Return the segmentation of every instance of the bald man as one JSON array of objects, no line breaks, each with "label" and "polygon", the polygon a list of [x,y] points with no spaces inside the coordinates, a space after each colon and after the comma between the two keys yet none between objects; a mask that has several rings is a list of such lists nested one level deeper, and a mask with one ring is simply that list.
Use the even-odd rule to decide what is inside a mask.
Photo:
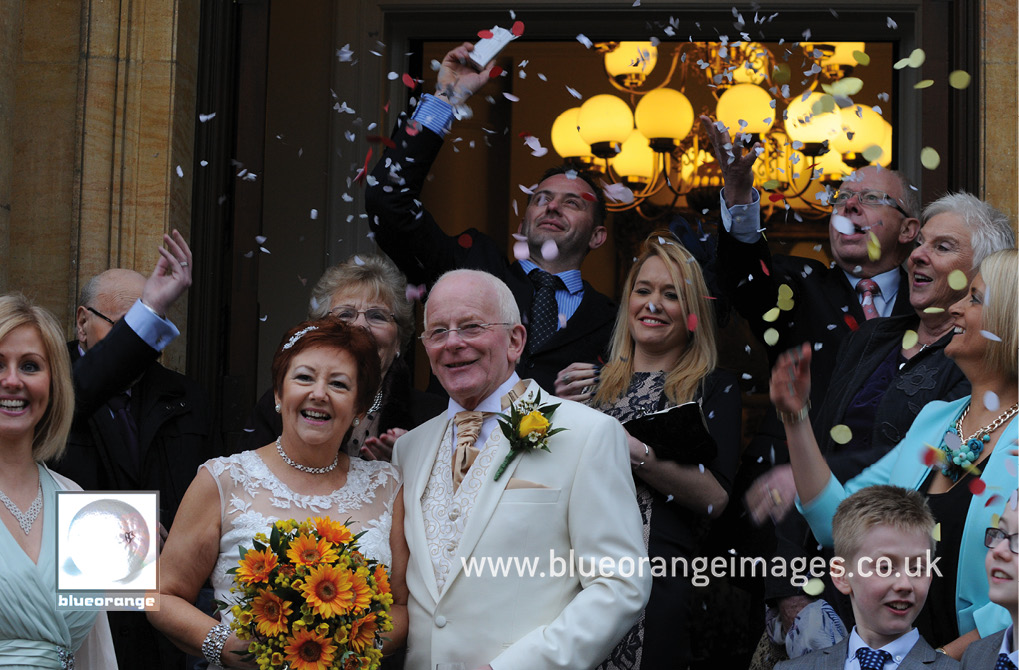
[{"label": "bald man", "polygon": [[[74,364],[75,419],[64,456],[51,466],[88,490],[159,490],[160,524],[169,530],[178,506],[199,465],[219,453],[207,394],[194,382],[156,362],[163,348],[180,333],[165,317],[166,311],[191,284],[191,253],[181,235],[165,236],[160,259],[150,278],[128,269],[111,269],[90,279],[83,287],[75,321],[77,339],[67,344]],[[150,626],[142,612],[110,612],[110,622],[120,668],[150,667],[179,670],[185,668],[185,656]]]}]

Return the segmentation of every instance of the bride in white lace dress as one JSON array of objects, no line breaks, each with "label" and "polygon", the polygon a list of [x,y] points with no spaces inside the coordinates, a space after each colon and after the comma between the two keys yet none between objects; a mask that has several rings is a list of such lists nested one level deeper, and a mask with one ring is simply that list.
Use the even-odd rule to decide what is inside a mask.
[{"label": "bride in white lace dress", "polygon": [[229,601],[232,578],[226,571],[238,564],[238,546],[251,547],[256,532],[267,532],[274,520],[325,517],[348,524],[354,533],[365,532],[359,542],[362,553],[389,566],[394,602],[391,612],[395,627],[382,651],[390,653],[404,644],[407,629],[405,571],[408,550],[403,534],[401,483],[398,472],[388,462],[351,459],[339,448],[346,433],[366,412],[379,383],[379,359],[369,334],[331,318],[305,322],[288,332],[274,358],[272,372],[277,408],[284,422],[279,440],[256,450],[208,461],[202,466],[184,498],[160,558],[161,609],[149,614],[152,623],[191,655],[205,655],[211,667],[257,668],[255,663],[240,661],[248,646],[229,631],[229,611],[220,623],[191,605],[206,579],[210,578],[218,600]]}]

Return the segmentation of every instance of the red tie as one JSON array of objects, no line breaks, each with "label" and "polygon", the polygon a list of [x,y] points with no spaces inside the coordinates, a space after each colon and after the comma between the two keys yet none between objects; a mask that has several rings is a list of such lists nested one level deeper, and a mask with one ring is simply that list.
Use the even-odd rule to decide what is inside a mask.
[{"label": "red tie", "polygon": [[881,294],[880,289],[877,283],[870,279],[860,279],[856,286],[856,291],[862,295],[861,305],[866,319],[869,320],[880,316],[874,304],[874,297]]}]

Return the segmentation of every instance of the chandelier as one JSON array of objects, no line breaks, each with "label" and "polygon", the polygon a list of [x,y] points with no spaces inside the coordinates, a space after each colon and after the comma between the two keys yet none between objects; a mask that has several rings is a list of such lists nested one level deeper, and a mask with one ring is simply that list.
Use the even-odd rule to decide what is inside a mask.
[{"label": "chandelier", "polygon": [[[694,92],[707,100],[698,113],[709,115],[725,126],[733,139],[748,147],[759,141],[762,147],[754,169],[756,188],[768,194],[760,202],[767,215],[780,208],[809,215],[828,214],[828,185],[836,185],[854,169],[870,164],[888,166],[892,158],[892,126],[881,117],[880,108],[854,103],[850,98],[861,90],[864,81],[852,75],[856,67],[870,63],[863,42],[810,43],[782,46],[785,59],[779,60],[766,45],[749,41],[730,43],[723,37],[721,42],[684,42],[672,47],[666,75],[657,85],[648,85],[649,76],[659,63],[659,48],[650,42],[609,42],[594,45],[604,56],[604,68],[611,84],[628,98],[607,94],[593,96],[580,105],[558,115],[550,132],[554,149],[566,162],[607,182],[610,211],[639,210],[644,202],[669,195],[672,207],[685,197],[687,208],[697,210],[715,205],[723,175],[687,94]],[[799,51],[804,68],[790,66],[789,56]]]}]

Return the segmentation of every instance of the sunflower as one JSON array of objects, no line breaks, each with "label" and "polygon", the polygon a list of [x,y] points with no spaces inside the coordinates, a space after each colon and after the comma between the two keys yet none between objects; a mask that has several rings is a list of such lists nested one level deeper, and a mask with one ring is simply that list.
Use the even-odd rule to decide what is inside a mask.
[{"label": "sunflower", "polygon": [[332,543],[337,544],[345,544],[349,543],[353,540],[353,536],[349,529],[344,525],[336,522],[329,518],[315,517],[313,520],[315,529],[320,536]]},{"label": "sunflower", "polygon": [[377,590],[380,595],[388,594],[391,593],[391,588],[385,566],[380,564],[375,567],[373,576],[377,586]]},{"label": "sunflower", "polygon": [[277,557],[269,548],[262,551],[248,550],[245,554],[236,573],[236,579],[245,584],[249,584],[261,582],[268,582],[271,572],[277,565]]},{"label": "sunflower", "polygon": [[337,559],[337,555],[330,542],[324,539],[317,540],[309,535],[301,535],[291,543],[286,555],[295,566],[312,566],[321,563],[331,563]]},{"label": "sunflower", "polygon": [[328,638],[306,629],[296,630],[293,636],[288,638],[284,651],[285,657],[293,670],[328,670],[333,661],[336,648]]},{"label": "sunflower", "polygon": [[307,602],[315,612],[326,618],[349,613],[355,598],[353,587],[354,575],[348,569],[329,565],[322,565],[312,569],[301,588]]},{"label": "sunflower", "polygon": [[359,655],[368,647],[374,646],[375,635],[378,630],[378,626],[375,614],[369,614],[364,617],[353,622],[348,635],[348,641],[349,647]]},{"label": "sunflower", "polygon": [[259,595],[253,599],[251,607],[258,632],[266,636],[274,636],[287,630],[287,617],[292,613],[291,602],[283,600],[270,591],[266,590],[260,590]]}]

